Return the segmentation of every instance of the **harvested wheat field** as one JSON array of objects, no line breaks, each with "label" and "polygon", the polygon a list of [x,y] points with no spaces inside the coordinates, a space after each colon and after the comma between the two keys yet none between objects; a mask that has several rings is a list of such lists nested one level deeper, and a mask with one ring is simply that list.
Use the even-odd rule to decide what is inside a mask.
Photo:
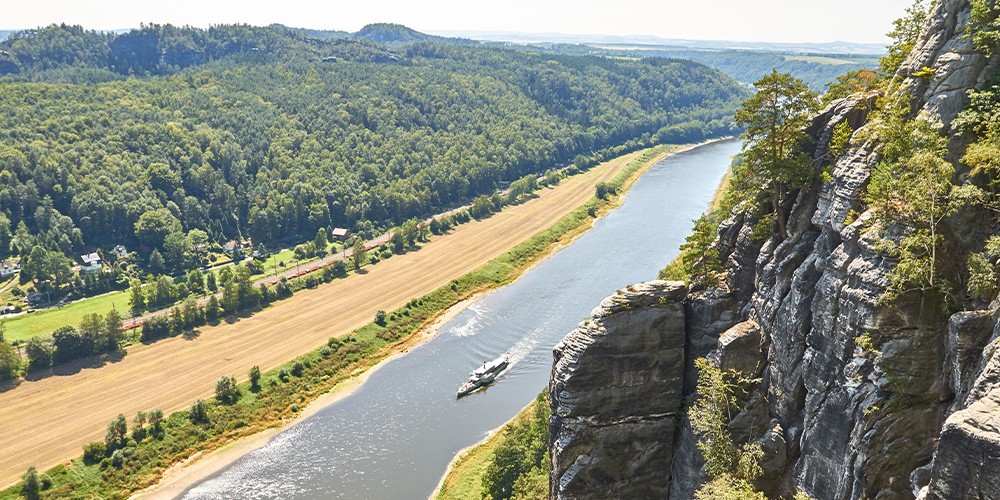
[{"label": "harvested wheat field", "polygon": [[74,374],[27,381],[0,395],[0,484],[3,488],[18,481],[25,468],[33,465],[43,470],[80,456],[83,443],[103,439],[107,422],[120,413],[128,415],[158,407],[169,413],[189,405],[193,400],[213,395],[215,381],[222,375],[235,375],[242,380],[250,367],[257,364],[265,371],[314,349],[333,336],[346,334],[371,321],[378,309],[392,310],[465,274],[539,232],[592,197],[595,183],[608,180],[639,153],[634,153],[608,162],[582,174],[565,179],[556,187],[540,191],[538,197],[506,209],[485,220],[462,225],[448,235],[434,238],[417,251],[394,257],[347,278],[297,293],[293,298],[278,303],[236,323],[202,328],[195,338],[174,337],[151,344],[131,346],[123,360],[97,368],[85,368]]}]

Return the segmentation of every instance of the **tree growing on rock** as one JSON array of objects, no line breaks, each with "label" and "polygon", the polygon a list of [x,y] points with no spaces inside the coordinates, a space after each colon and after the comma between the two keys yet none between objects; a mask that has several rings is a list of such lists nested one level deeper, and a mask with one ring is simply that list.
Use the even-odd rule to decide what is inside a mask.
[{"label": "tree growing on rock", "polygon": [[[697,439],[697,446],[705,458],[705,467],[710,479],[696,494],[697,499],[724,498],[766,498],[756,491],[753,484],[762,473],[759,462],[763,455],[759,443],[748,443],[739,448],[734,441],[729,426],[730,419],[739,411],[739,399],[736,394],[741,390],[740,384],[729,375],[704,358],[694,361],[698,372],[697,399],[689,411],[689,419]],[[730,492],[739,496],[727,496]]]},{"label": "tree growing on rock", "polygon": [[787,236],[787,224],[782,205],[788,193],[806,186],[816,177],[810,157],[801,147],[807,139],[805,129],[818,104],[817,97],[804,82],[788,74],[773,72],[755,83],[758,92],[745,102],[735,117],[738,124],[747,128],[743,135],[743,164],[734,171],[733,184],[735,189],[750,199],[762,198],[769,200],[773,213],[778,234],[784,240]]}]

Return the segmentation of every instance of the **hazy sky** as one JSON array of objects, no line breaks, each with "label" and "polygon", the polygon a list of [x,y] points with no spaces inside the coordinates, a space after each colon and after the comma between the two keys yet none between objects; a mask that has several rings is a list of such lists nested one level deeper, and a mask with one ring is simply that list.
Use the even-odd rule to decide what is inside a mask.
[{"label": "hazy sky", "polygon": [[570,34],[651,35],[671,38],[803,42],[849,41],[860,42],[882,42],[892,20],[900,16],[912,0],[839,0],[835,2],[819,2],[812,0],[405,0],[1,0],[0,29],[18,29],[62,22],[98,29],[132,28],[143,22],[186,24],[202,27],[215,24],[240,22],[258,25],[280,23],[288,26],[353,31],[371,22],[392,22],[404,24],[420,31],[451,30],[480,30],[563,33]]}]

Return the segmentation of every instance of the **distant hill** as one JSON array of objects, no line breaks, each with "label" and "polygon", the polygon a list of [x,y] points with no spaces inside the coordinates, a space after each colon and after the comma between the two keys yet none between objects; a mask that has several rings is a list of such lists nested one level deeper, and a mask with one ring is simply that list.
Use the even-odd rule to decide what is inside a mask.
[{"label": "distant hill", "polygon": [[878,67],[878,56],[856,54],[786,52],[729,49],[722,50],[699,49],[659,46],[542,44],[534,46],[547,53],[638,58],[656,57],[693,60],[722,71],[739,82],[749,86],[773,70],[790,73],[804,81],[816,91],[822,91],[839,76],[852,71],[863,69],[873,69]]},{"label": "distant hill", "polygon": [[409,43],[441,40],[445,38],[443,37],[428,35],[399,24],[385,23],[376,23],[367,25],[353,35],[354,37],[381,43]]},{"label": "distant hill", "polygon": [[442,30],[436,32],[442,36],[461,37],[484,41],[494,41],[524,44],[585,44],[630,46],[639,45],[654,48],[695,49],[710,50],[738,50],[804,53],[882,55],[885,51],[884,44],[836,41],[828,42],[809,42],[795,43],[673,39],[654,36],[576,35],[572,34],[487,31]]}]

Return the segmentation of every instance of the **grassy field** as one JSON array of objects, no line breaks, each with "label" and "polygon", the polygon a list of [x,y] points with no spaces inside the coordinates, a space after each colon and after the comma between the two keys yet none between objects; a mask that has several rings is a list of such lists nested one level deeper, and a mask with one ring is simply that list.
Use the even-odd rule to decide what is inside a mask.
[{"label": "grassy field", "polygon": [[[589,228],[588,208],[597,204],[593,186],[601,181],[622,185],[665,153],[663,147],[618,158],[540,192],[537,197],[507,209],[487,219],[464,224],[445,237],[434,237],[419,251],[397,256],[362,272],[300,293],[238,322],[203,328],[194,335],[166,339],[153,344],[132,346],[122,360],[97,368],[83,367],[67,375],[22,382],[20,387],[0,394],[0,421],[9,423],[0,436],[0,484],[12,484],[30,464],[46,470],[79,455],[82,444],[103,438],[105,424],[120,412],[128,415],[158,407],[170,413],[210,394],[220,375],[242,375],[255,364],[268,371],[306,353],[312,352],[328,338],[354,332],[361,338],[378,338],[383,329],[370,323],[377,310],[401,310],[390,323],[391,339],[404,339],[441,311],[475,292],[509,282],[550,248]],[[386,355],[386,342],[370,344],[351,370],[370,366]],[[323,392],[336,377],[327,374],[323,384],[310,385],[301,404]],[[260,427],[243,425],[238,435]],[[412,306],[414,297],[425,297],[418,306]],[[198,443],[198,447],[215,447],[210,443]]]},{"label": "grassy field", "polygon": [[9,319],[5,322],[7,342],[26,340],[34,336],[51,334],[54,330],[67,325],[77,326],[84,315],[95,313],[103,315],[115,308],[126,317],[130,315],[130,298],[128,290],[109,293],[96,297],[74,302],[64,306],[40,310]]},{"label": "grassy field", "polygon": [[[73,302],[64,306],[44,309],[5,320],[7,342],[23,341],[39,335],[48,335],[62,326],[78,326],[85,315],[95,313],[103,316],[112,309],[116,309],[126,317],[131,316],[130,293],[127,289]],[[287,249],[273,254],[264,261],[264,274],[255,276],[255,279],[266,277],[285,270],[296,265],[304,265],[317,259],[311,257],[296,263],[293,249]],[[328,253],[337,252],[343,249],[342,244],[332,243],[328,247]],[[284,267],[280,266],[283,261]]]}]

